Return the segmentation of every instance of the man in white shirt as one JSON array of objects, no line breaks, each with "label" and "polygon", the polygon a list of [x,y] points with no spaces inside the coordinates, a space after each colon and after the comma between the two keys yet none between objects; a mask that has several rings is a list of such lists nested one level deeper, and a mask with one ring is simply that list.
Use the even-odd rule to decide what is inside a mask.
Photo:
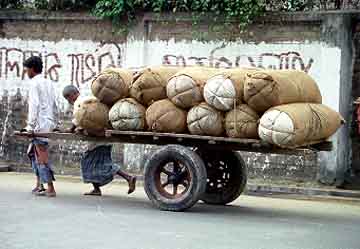
[{"label": "man in white shirt", "polygon": [[[28,113],[27,126],[21,131],[33,132],[37,133],[42,132],[51,132],[57,127],[59,119],[59,112],[54,84],[52,81],[46,79],[41,75],[43,67],[43,64],[41,58],[37,56],[32,56],[23,63],[31,83],[28,100]],[[48,143],[47,139],[39,138],[34,138],[29,146],[28,155],[31,161],[32,168],[37,177],[36,185],[32,192],[37,195],[44,195],[50,197],[55,197],[56,193],[53,182],[55,180],[53,171],[49,162],[48,147]],[[46,191],[43,187],[43,183],[47,183],[48,188]]]},{"label": "man in white shirt", "polygon": [[[112,145],[109,143],[102,143],[88,142],[82,157],[81,160],[81,172],[84,183],[91,183],[94,189],[89,192],[85,193],[85,195],[90,195],[101,196],[101,191],[100,187],[105,185],[109,183],[113,180],[114,175],[118,175],[124,178],[128,183],[129,187],[128,194],[132,193],[135,189],[136,183],[136,177],[132,176],[121,170],[119,165],[113,163],[111,157]],[[64,98],[72,105],[76,107],[86,98],[80,96],[80,92],[74,85],[69,85],[64,88],[63,93]],[[75,132],[75,130],[80,128],[77,124],[75,119],[71,122],[73,123],[72,128],[69,129],[68,132]]]}]

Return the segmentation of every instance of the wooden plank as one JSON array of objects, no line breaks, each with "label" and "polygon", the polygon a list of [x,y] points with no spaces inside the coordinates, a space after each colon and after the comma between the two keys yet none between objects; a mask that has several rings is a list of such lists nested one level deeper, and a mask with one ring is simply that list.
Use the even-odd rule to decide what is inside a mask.
[{"label": "wooden plank", "polygon": [[125,135],[144,136],[151,136],[164,137],[175,138],[188,139],[205,140],[209,141],[210,140],[217,141],[234,142],[246,144],[247,143],[264,143],[260,140],[254,139],[242,139],[238,138],[220,137],[207,136],[193,135],[187,134],[165,133],[146,132],[138,131],[124,131],[110,130],[106,130],[105,135],[107,137],[121,136]]},{"label": "wooden plank", "polygon": [[14,135],[27,138],[40,137],[58,140],[71,140],[86,141],[101,142],[122,143],[145,144],[163,145],[172,144],[179,144],[184,146],[205,148],[211,150],[230,150],[256,152],[262,153],[285,154],[297,154],[312,153],[315,151],[329,151],[333,148],[331,142],[324,142],[312,145],[304,148],[292,149],[283,149],[256,139],[243,139],[223,137],[199,136],[196,135],[182,134],[162,133],[146,132],[122,131],[107,130],[104,137],[94,137],[77,134],[67,133],[39,133],[35,134],[15,132]]}]

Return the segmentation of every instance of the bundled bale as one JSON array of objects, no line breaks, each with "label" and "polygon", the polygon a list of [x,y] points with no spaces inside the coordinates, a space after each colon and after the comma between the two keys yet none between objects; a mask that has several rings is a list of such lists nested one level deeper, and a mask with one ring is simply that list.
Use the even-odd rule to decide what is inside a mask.
[{"label": "bundled bale", "polygon": [[134,99],[130,98],[126,98],[121,100],[120,100],[114,104],[110,110],[109,115],[109,119],[113,128],[119,130],[144,130],[145,124],[145,108]]},{"label": "bundled bale", "polygon": [[207,103],[211,106],[221,111],[228,111],[234,109],[234,105],[235,106],[243,101],[244,89],[244,84],[247,73],[256,71],[260,69],[254,68],[238,68],[234,69],[229,69],[214,75],[214,76],[207,80],[204,89],[204,98]]},{"label": "bundled bale", "polygon": [[257,132],[259,118],[258,114],[247,105],[245,104],[241,104],[234,109],[227,113],[225,119],[225,127],[227,136],[235,138],[258,138],[258,130]]},{"label": "bundled bale", "polygon": [[100,132],[109,127],[109,123],[108,116],[109,108],[104,104],[94,97],[86,97],[88,98],[78,99],[74,104],[74,122],[77,127],[86,130],[90,133]]},{"label": "bundled bale", "polygon": [[187,122],[188,128],[191,134],[197,135],[201,135],[218,136],[222,134],[224,130],[223,125],[223,116],[221,112],[211,107],[206,103],[204,102],[192,108],[191,108],[187,116]]},{"label": "bundled bale", "polygon": [[194,106],[199,104],[204,101],[203,94],[203,89],[207,79],[209,79],[212,75],[218,71],[218,70],[214,68],[198,67],[189,67],[180,71],[170,78],[166,87],[167,93],[168,98],[177,106],[181,108],[188,109]]},{"label": "bundled bale", "polygon": [[116,101],[129,95],[129,89],[131,85],[133,78],[132,73],[128,70],[117,68],[109,68],[106,69],[96,76],[91,85],[91,89],[94,96],[95,96],[103,103],[111,107]]},{"label": "bundled bale", "polygon": [[146,119],[147,125],[149,129],[155,132],[160,132],[181,133],[186,130],[186,117],[187,113],[174,105],[170,100],[166,99],[157,101],[150,105],[146,111]]},{"label": "bundled bale", "polygon": [[274,106],[291,103],[307,102],[314,103],[321,103],[322,99],[319,89],[315,81],[307,74],[305,72],[293,70],[264,70],[248,74],[245,81],[244,92],[244,99],[250,107],[259,113],[263,113],[268,109]]},{"label": "bundled bale", "polygon": [[344,121],[340,114],[326,106],[321,104],[301,103],[295,103],[274,107],[269,110],[261,117],[259,127],[259,135],[262,140],[286,148],[294,148],[319,142],[326,139],[335,133]]},{"label": "bundled bale", "polygon": [[167,98],[166,91],[166,87],[168,80],[182,68],[178,67],[173,67],[159,66],[157,67],[150,67],[143,70],[136,75],[133,83],[130,90],[130,95],[143,105],[148,106],[155,101]]}]

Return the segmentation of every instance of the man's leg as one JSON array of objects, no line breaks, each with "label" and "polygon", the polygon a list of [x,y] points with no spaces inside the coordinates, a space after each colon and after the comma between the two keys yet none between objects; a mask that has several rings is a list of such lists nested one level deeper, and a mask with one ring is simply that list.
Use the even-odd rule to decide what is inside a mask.
[{"label": "man's leg", "polygon": [[128,183],[129,187],[128,194],[132,193],[132,191],[133,193],[136,187],[136,180],[137,180],[135,176],[132,176],[121,170],[119,170],[118,169],[117,174],[125,179]]},{"label": "man's leg", "polygon": [[56,193],[53,182],[52,181],[47,183],[48,187],[47,193]]},{"label": "man's leg", "polygon": [[[49,165],[46,165],[42,164],[38,166],[40,182],[41,184],[46,183],[48,187],[44,194],[49,197],[56,197],[56,193],[53,181],[55,180],[53,172]],[[38,195],[42,195],[41,193]]]},{"label": "man's leg", "polygon": [[97,183],[92,183],[93,187],[93,190],[84,194],[85,195],[99,196],[103,195],[101,193],[100,185]]},{"label": "man's leg", "polygon": [[47,190],[43,187],[45,186],[41,183],[40,178],[37,174],[36,179],[36,185],[35,189],[36,189],[41,192]]},{"label": "man's leg", "polygon": [[31,166],[33,171],[36,176],[36,184],[33,190],[32,189],[32,193],[41,192],[45,191],[45,189],[43,185],[44,184],[41,184],[40,178],[37,166],[35,160],[35,158],[31,158]]}]

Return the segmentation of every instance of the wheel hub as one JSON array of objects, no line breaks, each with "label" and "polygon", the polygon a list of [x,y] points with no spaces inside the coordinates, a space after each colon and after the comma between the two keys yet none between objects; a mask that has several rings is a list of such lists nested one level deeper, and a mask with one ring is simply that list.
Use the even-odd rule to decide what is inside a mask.
[{"label": "wheel hub", "polygon": [[[190,185],[190,176],[188,170],[185,165],[183,165],[177,162],[170,162],[160,168],[157,174],[158,177],[156,181],[160,193],[168,198],[175,198],[185,193],[188,189]],[[163,175],[163,177],[160,176]]]},{"label": "wheel hub", "polygon": [[168,176],[168,180],[169,184],[178,185],[183,182],[184,178],[185,177],[183,177],[179,174],[176,174]]}]

